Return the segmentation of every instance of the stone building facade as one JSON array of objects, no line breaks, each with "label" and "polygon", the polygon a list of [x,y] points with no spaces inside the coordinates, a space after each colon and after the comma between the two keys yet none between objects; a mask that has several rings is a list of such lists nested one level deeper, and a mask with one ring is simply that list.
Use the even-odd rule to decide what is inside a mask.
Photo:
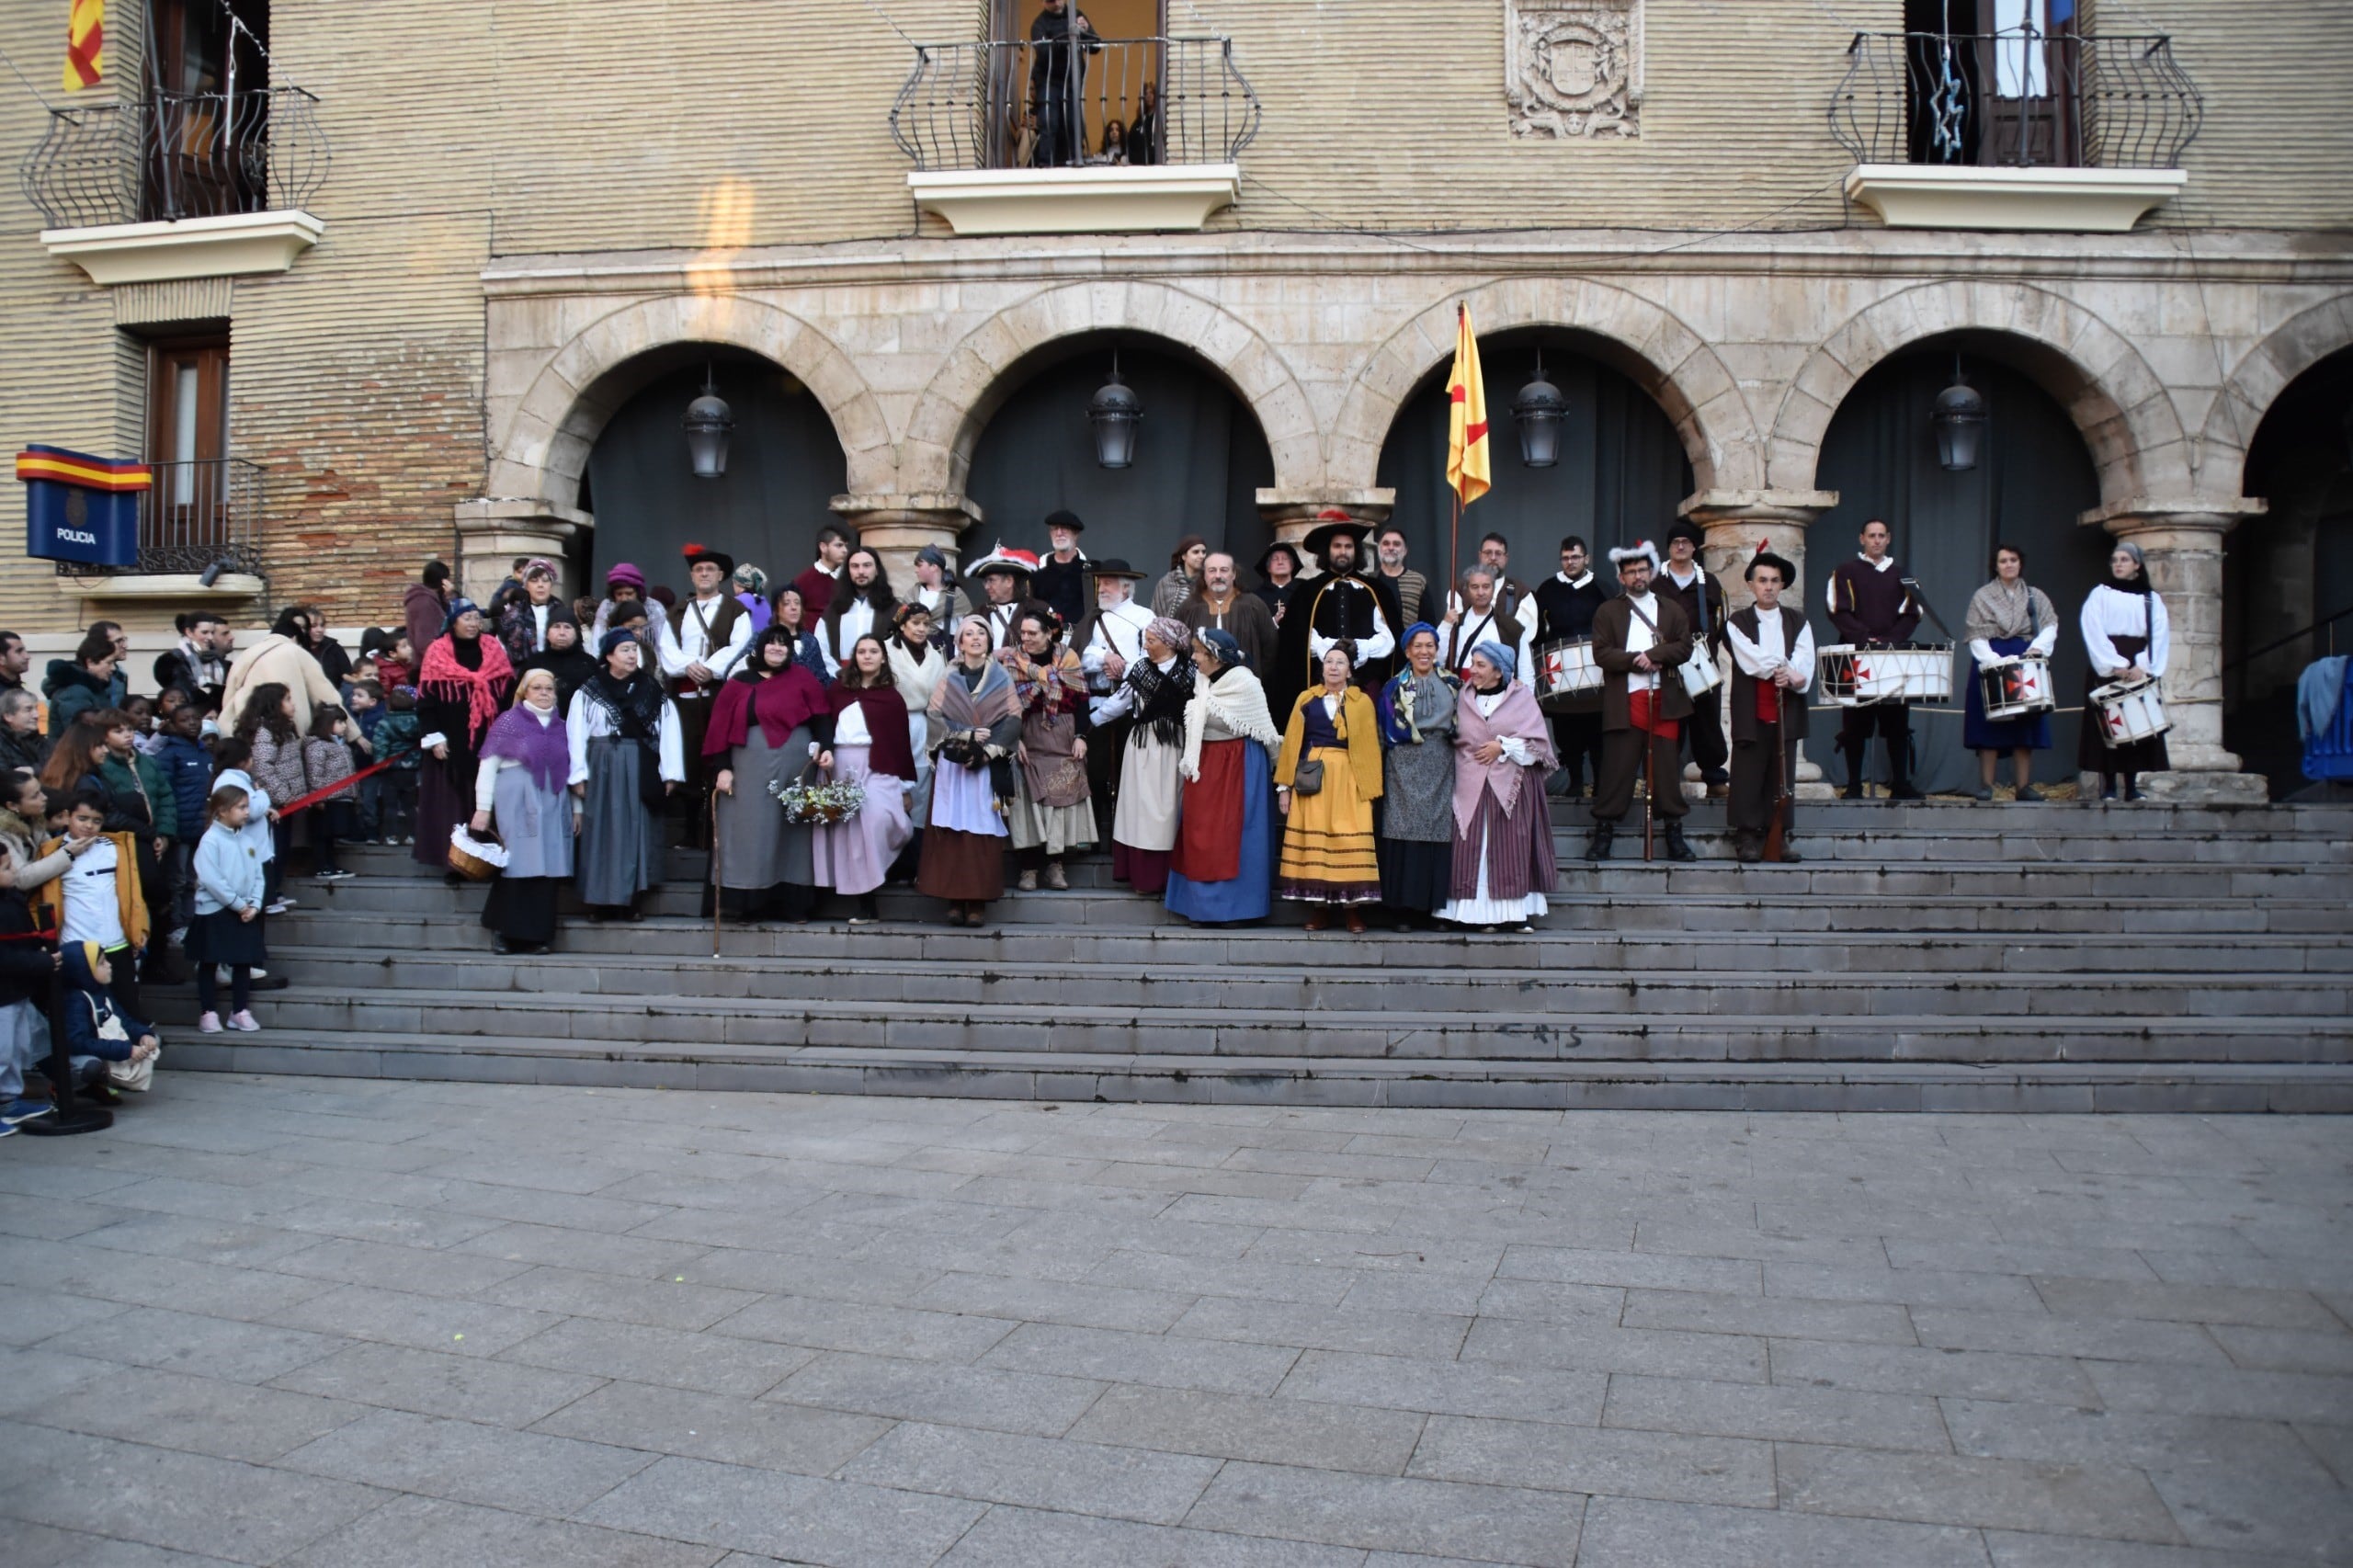
[{"label": "stone building facade", "polygon": [[[2182,792],[2260,798],[2222,738],[2225,539],[2265,507],[2244,471],[2257,429],[2291,382],[2353,344],[2353,114],[2336,86],[2353,62],[2353,14],[2319,0],[2274,6],[2259,33],[2225,0],[2146,0],[2130,27],[2169,34],[2202,116],[2174,189],[2128,233],[1886,224],[1824,112],[1852,81],[1851,29],[1904,31],[1904,4],[1370,0],[1347,8],[1176,5],[1167,31],[1225,33],[1260,112],[1226,204],[1186,233],[962,234],[914,200],[888,119],[919,40],[964,43],[991,24],[971,0],[884,0],[872,10],[722,0],[694,8],[694,32],[729,46],[678,48],[676,12],[547,0],[416,0],[396,6],[278,2],[267,28],[273,81],[315,93],[335,163],[308,206],[324,230],[278,271],[105,287],[38,235],[53,227],[20,195],[1,200],[0,321],[22,351],[0,364],[0,415],[13,437],[123,453],[151,443],[151,345],[199,324],[233,342],[233,449],[266,473],[259,575],[240,608],[313,600],[340,625],[384,621],[420,560],[454,551],[470,586],[486,588],[516,553],[589,558],[597,517],[581,484],[597,437],[665,350],[719,345],[772,361],[813,396],[840,443],[846,481],[829,509],[901,565],[924,542],[957,543],[983,513],[967,492],[977,442],[1029,368],[1070,340],[1161,343],[1200,362],[1254,416],[1273,462],[1256,506],[1271,532],[1294,537],[1321,507],[1387,516],[1381,457],[1402,407],[1451,352],[1458,302],[1487,335],[1553,330],[1644,392],[1672,424],[1693,479],[1681,510],[1701,522],[1728,594],[1758,538],[1802,560],[1809,526],[1837,502],[1819,468],[1826,431],[1861,378],[1904,351],[1956,344],[2021,372],[2064,410],[2097,473],[2097,497],[2072,524],[2142,542],[2176,624],[2175,756]],[[153,640],[190,584],[61,579],[42,562],[0,562],[8,620],[52,638],[108,614]],[[18,6],[0,20],[0,48],[40,59],[53,29]],[[29,148],[51,118],[22,96],[0,107],[0,139]],[[142,41],[125,17],[117,69],[136,70]]]}]

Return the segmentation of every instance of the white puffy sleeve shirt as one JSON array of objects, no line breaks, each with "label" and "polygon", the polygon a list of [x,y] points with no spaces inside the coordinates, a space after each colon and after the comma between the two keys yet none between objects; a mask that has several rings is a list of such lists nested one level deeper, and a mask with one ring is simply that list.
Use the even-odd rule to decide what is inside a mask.
[{"label": "white puffy sleeve shirt", "polygon": [[[2162,597],[2153,591],[2145,596],[2121,591],[2104,584],[2095,588],[2086,600],[2081,616],[2081,632],[2088,660],[2098,676],[2113,676],[2136,665],[2158,677],[2166,672],[2169,652],[2169,619]],[[2118,652],[2111,639],[2116,636],[2146,637],[2149,645],[2144,652],[2129,661]]]}]

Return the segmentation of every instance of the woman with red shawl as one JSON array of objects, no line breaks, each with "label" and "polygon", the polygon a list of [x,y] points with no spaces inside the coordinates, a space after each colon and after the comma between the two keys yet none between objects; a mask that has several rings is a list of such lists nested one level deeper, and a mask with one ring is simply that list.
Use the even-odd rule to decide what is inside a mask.
[{"label": "woman with red shawl", "polygon": [[512,687],[513,666],[503,645],[483,636],[485,618],[473,602],[461,597],[451,602],[442,632],[426,650],[416,678],[416,709],[423,753],[413,855],[419,863],[446,869],[452,831],[472,815],[481,744],[491,724],[506,708]]},{"label": "woman with red shawl", "polygon": [[721,684],[702,747],[713,769],[718,815],[713,873],[726,914],[747,921],[776,917],[805,925],[815,910],[818,890],[812,824],[790,823],[775,792],[805,778],[813,782],[821,752],[833,734],[832,709],[817,679],[794,659],[797,639],[792,628],[774,622],[755,640],[741,671]]}]

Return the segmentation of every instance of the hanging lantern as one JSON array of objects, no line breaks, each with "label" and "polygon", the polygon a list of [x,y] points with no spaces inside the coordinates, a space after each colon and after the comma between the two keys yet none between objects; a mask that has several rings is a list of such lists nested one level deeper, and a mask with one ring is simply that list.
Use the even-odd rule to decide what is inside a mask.
[{"label": "hanging lantern", "polygon": [[1138,395],[1120,380],[1115,353],[1109,379],[1091,398],[1086,414],[1093,426],[1098,463],[1104,469],[1120,470],[1132,466],[1138,426],[1142,415]]},{"label": "hanging lantern", "polygon": [[688,404],[684,422],[694,476],[712,480],[724,475],[733,421],[730,405],[717,395],[710,370],[707,368],[704,392]]},{"label": "hanging lantern", "polygon": [[1557,465],[1567,403],[1559,389],[1544,378],[1540,351],[1534,377],[1525,384],[1512,406],[1518,430],[1523,465],[1535,470]]},{"label": "hanging lantern", "polygon": [[1984,398],[1968,384],[1956,358],[1955,381],[1936,397],[1932,417],[1941,466],[1949,472],[1965,472],[1976,467],[1981,440],[1987,418]]}]

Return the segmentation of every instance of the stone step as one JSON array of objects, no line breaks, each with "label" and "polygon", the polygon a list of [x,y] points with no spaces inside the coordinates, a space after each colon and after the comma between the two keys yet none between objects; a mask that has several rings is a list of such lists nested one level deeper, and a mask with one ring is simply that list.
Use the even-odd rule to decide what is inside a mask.
[{"label": "stone step", "polygon": [[[2096,936],[2113,943],[2120,924],[2129,924],[2136,938],[2177,934],[2344,935],[2353,931],[2353,906],[2336,899],[2188,900],[1946,898],[1925,902],[1906,896],[1855,895],[1834,899],[1751,894],[1736,901],[1657,895],[1555,895],[1542,937],[1637,933],[1832,935],[1872,942],[1915,933],[1979,933],[1998,936]],[[1070,910],[1087,910],[1075,933],[1087,939],[1136,938],[1157,944],[1247,939],[1263,926],[1227,930],[1197,928],[1142,898],[1084,899],[1048,893],[1015,895],[992,907],[993,927],[974,933],[947,927],[938,902],[892,889],[878,901],[885,922],[873,927],[848,927],[837,907],[806,926],[730,922],[723,936],[729,952],[852,951],[847,944],[912,937],[952,945],[938,950],[1004,961],[1005,953],[1048,960],[1068,956]],[[268,921],[270,942],[381,949],[481,950],[489,939],[477,921],[483,895],[451,894],[451,906],[438,914],[377,915],[362,918],[307,903]],[[711,922],[685,916],[654,916],[634,924],[566,920],[557,948],[581,954],[641,952],[708,957]],[[1378,918],[1360,942],[1418,945],[1473,939],[1449,930],[1398,934]],[[1187,961],[1187,948],[1134,949],[1141,961]]]},{"label": "stone step", "polygon": [[[403,1031],[622,1041],[656,1038],[777,1045],[833,1044],[1320,1056],[1475,1057],[1828,1056],[1859,1060],[1937,1055],[1902,1043],[1912,1033],[1949,1036],[1960,1059],[2082,1057],[2098,1040],[2097,1055],[2237,1060],[2231,1040],[2256,1038],[2264,1054],[2335,1061],[2353,1039],[2353,978],[2209,974],[2070,979],[2034,986],[2006,976],[1726,973],[1699,976],[1554,976],[1516,1006],[1438,977],[1422,983],[1256,980],[1189,974],[1130,982],[1123,992],[1093,978],[1059,984],[1043,975],[836,974],[823,999],[727,993],[757,972],[719,975],[710,994],[583,990],[454,993],[447,989],[298,984],[267,995],[269,1018],[282,1030]],[[154,990],[145,1004],[160,1023],[193,1022],[193,989]]]},{"label": "stone step", "polygon": [[[1730,861],[1589,864],[1580,860],[1562,865],[1556,892],[1573,897],[1642,895],[1692,898],[1733,905],[1757,895],[1810,895],[1828,900],[1882,895],[1924,903],[1957,897],[2026,902],[2054,898],[2126,902],[2193,898],[2210,903],[2284,896],[2303,900],[2353,901],[2353,869],[2284,866],[2022,866],[2015,864],[1870,865],[1812,861],[1798,865],[1745,866]],[[290,878],[287,889],[302,906],[378,915],[440,914],[478,910],[482,888],[452,889],[431,877],[360,875],[336,883]],[[1074,887],[1067,893],[1013,894],[993,906],[991,919],[1073,921],[1125,918],[1124,912],[1159,904],[1120,888]],[[701,889],[676,880],[651,891],[640,906],[648,914],[694,918],[701,907]],[[1297,907],[1277,900],[1273,919],[1295,925],[1303,917]],[[908,891],[902,912],[938,911],[938,905]],[[1095,866],[1075,867],[1073,881],[1093,881]]]},{"label": "stone step", "polygon": [[347,988],[650,994],[674,989],[674,976],[699,994],[882,996],[935,989],[943,965],[972,971],[985,985],[1025,983],[1049,998],[1067,989],[1156,1004],[1170,986],[1226,980],[1258,986],[1451,988],[1461,996],[1442,1006],[1487,1006],[1607,976],[1649,984],[1655,976],[1742,974],[1944,977],[2046,985],[2204,972],[2353,983],[2353,936],[2141,937],[2127,949],[2103,935],[2020,941],[2015,936],[1967,933],[1891,935],[1880,939],[1749,932],[1714,935],[1696,944],[1685,935],[1568,931],[1524,936],[1398,937],[1268,942],[1246,933],[1202,932],[1203,940],[1179,945],[1136,935],[897,930],[885,926],[847,931],[844,942],[812,942],[802,931],[754,931],[722,940],[723,957],[711,957],[706,932],[662,932],[688,941],[616,953],[493,954],[483,932],[472,948],[356,953],[349,946],[271,944],[271,965],[288,975]]},{"label": "stone step", "polygon": [[594,1050],[533,1039],[453,1040],[415,1034],[269,1031],[257,1035],[188,1036],[171,1047],[174,1069],[716,1091],[813,1092],[1057,1100],[1305,1106],[1963,1113],[2338,1113],[2353,1111],[2353,1068],[2322,1063],[2027,1062],[1987,1067],[1913,1061],[1852,1064],[1802,1062],[1304,1061],[1295,1058],[1209,1058],[1159,1054],[1004,1052],[953,1050],[779,1050],[652,1044]]}]

